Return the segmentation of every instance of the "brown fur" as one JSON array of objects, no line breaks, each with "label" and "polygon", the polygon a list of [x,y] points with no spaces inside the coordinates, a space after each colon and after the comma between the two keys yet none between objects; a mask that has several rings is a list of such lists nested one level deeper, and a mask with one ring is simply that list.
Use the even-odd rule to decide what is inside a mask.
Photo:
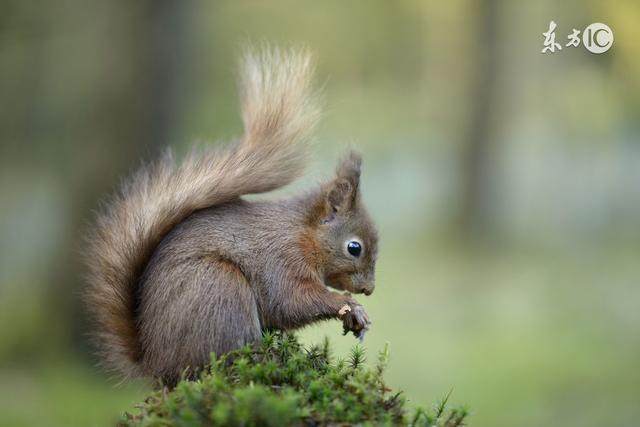
[{"label": "brown fur", "polygon": [[[177,165],[170,154],[136,173],[103,208],[88,239],[89,283],[85,297],[96,322],[98,342],[106,365],[127,377],[149,375],[172,385],[183,372],[193,372],[208,362],[210,352],[223,353],[259,339],[264,329],[293,329],[318,320],[341,317],[346,328],[361,336],[370,323],[363,309],[348,295],[329,291],[325,285],[354,292],[372,292],[378,235],[359,198],[360,157],[353,152],[338,168],[335,179],[302,196],[278,202],[249,202],[239,198],[243,195],[269,191],[288,184],[303,172],[308,137],[319,115],[310,86],[311,60],[306,52],[265,49],[258,53],[246,53],[242,69],[241,90],[245,133],[237,144],[225,150],[194,151]],[[355,257],[346,252],[346,242],[354,237],[363,244],[363,255]],[[337,312],[347,303],[353,310],[342,317]]]}]

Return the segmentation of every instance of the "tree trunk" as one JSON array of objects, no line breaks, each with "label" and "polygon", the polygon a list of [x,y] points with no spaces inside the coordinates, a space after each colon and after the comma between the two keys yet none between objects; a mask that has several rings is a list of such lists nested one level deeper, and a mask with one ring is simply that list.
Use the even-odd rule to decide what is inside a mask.
[{"label": "tree trunk", "polygon": [[463,175],[459,218],[464,233],[473,238],[477,238],[489,231],[490,177],[492,143],[492,125],[496,101],[496,78],[499,70],[498,37],[499,20],[498,11],[498,2],[494,0],[482,0],[478,6],[477,29],[478,40],[474,51],[476,67],[470,91],[469,99],[471,103],[468,125],[464,136],[462,166]]}]

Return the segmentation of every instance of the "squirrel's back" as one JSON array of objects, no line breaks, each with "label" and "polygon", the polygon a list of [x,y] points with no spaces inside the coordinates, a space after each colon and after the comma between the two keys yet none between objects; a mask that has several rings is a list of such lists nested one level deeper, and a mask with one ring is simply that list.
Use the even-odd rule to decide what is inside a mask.
[{"label": "squirrel's back", "polygon": [[195,211],[234,200],[242,195],[270,191],[286,185],[299,176],[305,166],[306,142],[318,117],[318,111],[310,84],[313,65],[309,54],[299,50],[284,51],[265,48],[259,51],[247,51],[242,62],[240,85],[244,134],[236,144],[225,149],[193,150],[182,162],[176,163],[170,151],[157,161],[138,170],[101,209],[90,232],[86,253],[88,268],[87,304],[96,324],[96,338],[105,365],[126,377],[140,375],[141,346],[137,322],[137,300],[140,277],[152,254],[163,237],[174,227]]}]

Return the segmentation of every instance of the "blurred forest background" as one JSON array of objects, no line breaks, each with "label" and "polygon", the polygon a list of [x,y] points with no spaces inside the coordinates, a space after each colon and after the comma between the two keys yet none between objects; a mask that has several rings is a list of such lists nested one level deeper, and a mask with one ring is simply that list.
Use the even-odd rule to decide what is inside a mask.
[{"label": "blurred forest background", "polygon": [[[86,339],[87,325],[78,295],[82,285],[82,232],[99,200],[113,190],[122,177],[168,144],[183,153],[193,141],[229,139],[241,131],[234,75],[239,49],[247,40],[308,45],[318,56],[318,82],[324,86],[326,110],[315,148],[318,159],[307,178],[287,193],[328,175],[347,144],[357,145],[365,154],[363,192],[382,233],[376,293],[360,298],[375,322],[365,344],[374,353],[387,341],[391,343],[390,383],[406,391],[414,404],[429,404],[453,388],[453,401],[470,405],[475,426],[637,426],[640,413],[640,259],[640,4],[636,0],[511,2],[506,0],[404,1],[126,1],[64,0],[49,3],[3,0],[0,18],[0,415],[0,425],[107,426],[147,392],[142,382],[117,386],[97,369]],[[543,37],[553,19],[558,25],[556,40],[564,45],[573,27],[581,30],[592,22],[604,22],[614,30],[615,42],[610,52],[594,56],[581,47],[542,55]],[[328,335],[343,354],[356,340],[340,336],[340,324],[332,322],[302,332],[307,343]]]}]

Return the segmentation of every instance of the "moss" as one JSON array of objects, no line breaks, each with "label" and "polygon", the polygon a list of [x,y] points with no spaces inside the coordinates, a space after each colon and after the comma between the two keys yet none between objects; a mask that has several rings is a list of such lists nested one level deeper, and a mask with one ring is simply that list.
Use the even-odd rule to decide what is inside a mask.
[{"label": "moss", "polygon": [[333,359],[327,339],[322,345],[305,348],[291,334],[267,333],[259,346],[248,346],[219,358],[212,357],[211,367],[202,372],[197,381],[183,380],[171,391],[164,390],[154,392],[139,406],[137,414],[124,414],[120,426],[271,426],[294,425],[304,426],[329,425],[399,425],[453,427],[463,425],[468,412],[463,408],[447,409],[448,395],[430,411],[420,408],[410,413],[406,408],[406,401],[401,392],[394,392],[385,385],[383,375],[388,359],[386,347],[379,355],[374,367],[366,367],[364,349],[358,345],[353,349],[348,359]]}]

